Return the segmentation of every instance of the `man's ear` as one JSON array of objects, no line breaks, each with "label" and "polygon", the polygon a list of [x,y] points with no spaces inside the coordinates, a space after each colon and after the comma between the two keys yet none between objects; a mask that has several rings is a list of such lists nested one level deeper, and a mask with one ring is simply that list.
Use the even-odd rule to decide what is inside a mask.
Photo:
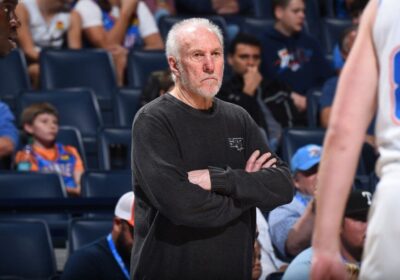
[{"label": "man's ear", "polygon": [[274,11],[275,18],[278,20],[280,20],[281,19],[283,14],[284,8],[280,6],[277,6]]},{"label": "man's ear", "polygon": [[114,217],[113,222],[113,232],[119,232],[121,231],[122,223],[121,219],[117,217]]},{"label": "man's ear", "polygon": [[176,76],[174,77],[178,77],[180,76],[180,72],[178,66],[178,62],[176,58],[172,56],[169,56],[168,58],[168,62],[171,72]]}]

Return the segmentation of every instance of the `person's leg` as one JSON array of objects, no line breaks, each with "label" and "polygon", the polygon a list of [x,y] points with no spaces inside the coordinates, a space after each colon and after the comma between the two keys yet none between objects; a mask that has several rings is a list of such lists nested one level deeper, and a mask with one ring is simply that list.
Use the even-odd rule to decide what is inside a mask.
[{"label": "person's leg", "polygon": [[400,248],[400,219],[398,215],[400,212],[400,187],[398,178],[399,172],[391,172],[388,174],[385,173],[377,187],[369,215],[367,234],[363,257],[361,265],[360,279],[398,279],[400,274],[400,260],[399,256]]},{"label": "person's leg", "polygon": [[40,73],[39,64],[37,63],[33,63],[28,66],[28,72],[31,82],[31,84],[33,89],[39,89],[39,77]]}]

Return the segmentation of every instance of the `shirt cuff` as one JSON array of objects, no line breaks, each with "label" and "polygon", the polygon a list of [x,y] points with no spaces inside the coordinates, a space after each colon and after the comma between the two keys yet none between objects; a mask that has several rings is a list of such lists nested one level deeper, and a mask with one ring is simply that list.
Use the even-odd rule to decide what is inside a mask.
[{"label": "shirt cuff", "polygon": [[226,172],[226,170],[222,168],[209,166],[208,169],[209,169],[211,184],[211,190],[216,193],[225,195],[229,195],[231,191],[228,182]]}]

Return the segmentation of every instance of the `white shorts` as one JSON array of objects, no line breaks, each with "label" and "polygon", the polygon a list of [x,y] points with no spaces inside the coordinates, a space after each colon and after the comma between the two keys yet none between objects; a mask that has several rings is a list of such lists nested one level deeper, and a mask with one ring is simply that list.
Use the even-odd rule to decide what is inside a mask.
[{"label": "white shorts", "polygon": [[384,174],[376,189],[369,215],[366,241],[359,279],[388,280],[400,279],[400,172],[389,172]]}]

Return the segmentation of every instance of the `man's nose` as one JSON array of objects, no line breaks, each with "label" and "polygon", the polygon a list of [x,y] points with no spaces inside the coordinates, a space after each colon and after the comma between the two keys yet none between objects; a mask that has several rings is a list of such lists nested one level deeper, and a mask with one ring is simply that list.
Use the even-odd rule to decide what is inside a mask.
[{"label": "man's nose", "polygon": [[211,74],[214,72],[215,67],[215,63],[214,58],[210,55],[206,55],[204,60],[203,69],[204,72]]}]

